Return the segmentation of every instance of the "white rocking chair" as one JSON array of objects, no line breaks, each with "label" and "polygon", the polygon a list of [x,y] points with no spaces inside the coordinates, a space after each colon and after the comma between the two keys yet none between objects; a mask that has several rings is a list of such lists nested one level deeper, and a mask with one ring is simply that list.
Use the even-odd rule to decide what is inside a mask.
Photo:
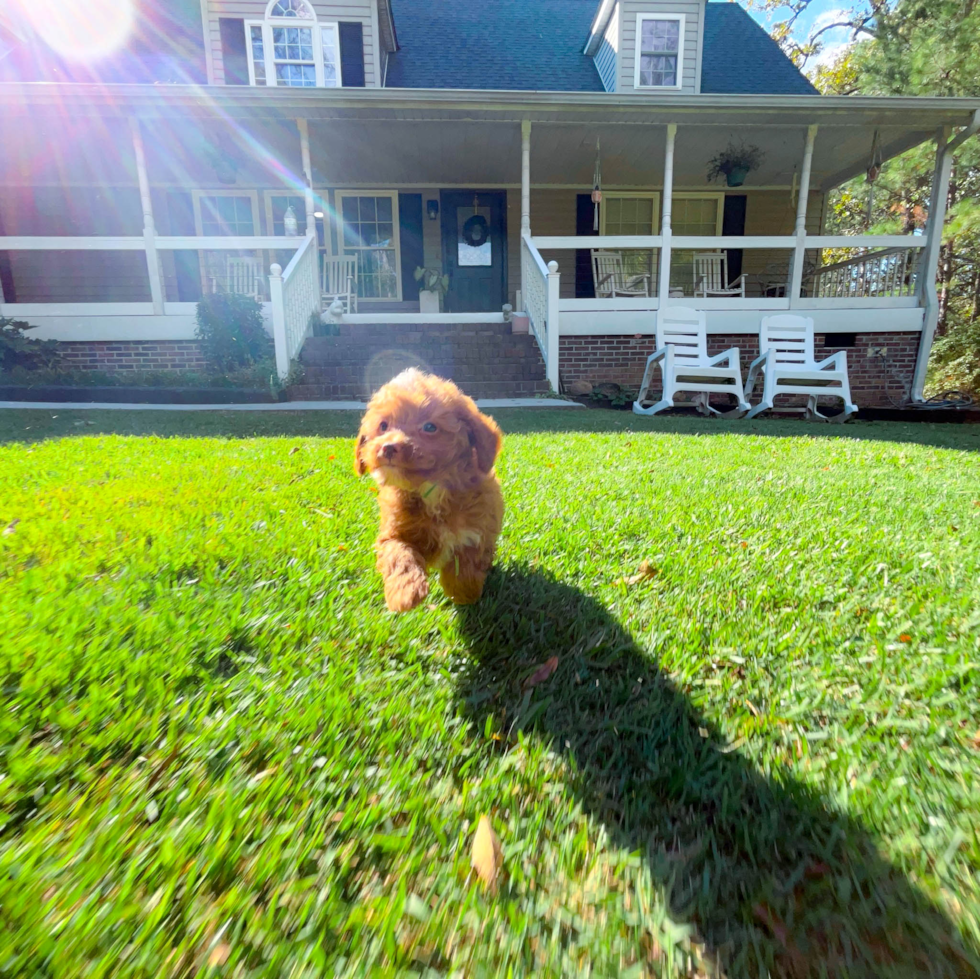
[{"label": "white rocking chair", "polygon": [[[225,292],[246,295],[260,301],[265,297],[264,280],[261,260],[253,257],[228,257],[226,263],[226,271],[224,282],[220,284]],[[212,292],[219,292],[219,283],[217,278],[212,277]]]},{"label": "white rocking chair", "polygon": [[[843,423],[858,410],[851,398],[845,351],[839,351],[820,361],[814,359],[814,325],[812,319],[792,314],[781,314],[762,318],[760,330],[760,355],[750,366],[745,387],[746,397],[752,393],[758,373],[763,373],[763,392],[761,402],[749,411],[748,417],[754,417],[764,411],[772,409],[775,397],[779,394],[808,395],[806,417]],[[817,398],[821,396],[839,396],[844,404],[843,413],[828,418],[817,410]]]},{"label": "white rocking chair", "polygon": [[340,302],[344,313],[357,313],[357,280],[356,257],[351,255],[323,257],[321,289],[323,307],[328,310],[334,302]]},{"label": "white rocking chair", "polygon": [[630,297],[650,297],[650,274],[629,275],[624,271],[622,254],[615,251],[591,250],[595,296],[599,298]]},{"label": "white rocking chair", "polygon": [[[750,409],[743,392],[738,348],[731,348],[716,356],[709,357],[707,351],[705,312],[684,306],[674,306],[658,312],[656,334],[657,349],[648,359],[639,394],[633,406],[634,414],[651,415],[674,406],[674,397],[677,391],[697,391],[695,403],[699,412],[738,419]],[[663,378],[663,393],[660,401],[648,407],[643,407],[652,380],[654,368],[659,363]],[[709,406],[710,393],[728,394],[736,399],[737,407],[726,413]]]},{"label": "white rocking chair", "polygon": [[729,281],[727,255],[723,250],[714,252],[695,252],[693,261],[694,267],[695,296],[703,298],[737,296],[745,299],[747,274],[743,274],[733,281]]}]

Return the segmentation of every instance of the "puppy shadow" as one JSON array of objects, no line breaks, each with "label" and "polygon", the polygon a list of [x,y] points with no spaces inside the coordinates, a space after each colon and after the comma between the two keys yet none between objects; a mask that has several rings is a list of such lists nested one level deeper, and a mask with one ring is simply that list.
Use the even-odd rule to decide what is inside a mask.
[{"label": "puppy shadow", "polygon": [[[464,710],[481,732],[488,714],[494,714],[502,731],[532,731],[550,742],[554,751],[575,757],[568,790],[591,816],[604,824],[613,844],[639,854],[664,890],[673,919],[692,924],[709,960],[719,963],[727,975],[825,976],[977,976],[977,949],[967,949],[951,921],[879,854],[874,837],[854,819],[830,810],[816,793],[790,776],[767,777],[729,745],[600,601],[527,567],[494,570],[480,603],[458,609],[459,623],[475,665],[459,681]],[[521,685],[536,665],[558,655],[557,673],[529,692]]]}]

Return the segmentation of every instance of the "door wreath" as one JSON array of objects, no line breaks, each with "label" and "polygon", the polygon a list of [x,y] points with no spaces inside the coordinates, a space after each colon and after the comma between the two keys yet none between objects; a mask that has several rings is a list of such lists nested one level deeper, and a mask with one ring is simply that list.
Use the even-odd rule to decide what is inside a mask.
[{"label": "door wreath", "polygon": [[475,214],[467,219],[463,226],[462,235],[465,242],[472,247],[478,248],[485,244],[489,236],[489,228],[488,223],[484,217],[480,215]]}]

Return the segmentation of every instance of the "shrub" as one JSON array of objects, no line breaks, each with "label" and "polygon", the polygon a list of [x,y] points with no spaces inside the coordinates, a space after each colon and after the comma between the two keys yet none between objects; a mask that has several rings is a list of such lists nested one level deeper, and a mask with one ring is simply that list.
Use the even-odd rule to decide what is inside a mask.
[{"label": "shrub", "polygon": [[0,371],[6,373],[16,369],[32,370],[55,367],[60,360],[57,341],[38,340],[25,336],[25,331],[36,328],[23,321],[16,321],[10,318],[0,316]]},{"label": "shrub", "polygon": [[930,359],[927,387],[934,394],[955,390],[978,397],[980,393],[980,321],[960,321],[951,324],[945,335],[936,339]]},{"label": "shrub", "polygon": [[263,326],[261,305],[251,297],[234,293],[207,295],[197,304],[197,324],[196,337],[201,344],[204,357],[212,373],[226,373],[250,366],[272,355],[272,341]]}]

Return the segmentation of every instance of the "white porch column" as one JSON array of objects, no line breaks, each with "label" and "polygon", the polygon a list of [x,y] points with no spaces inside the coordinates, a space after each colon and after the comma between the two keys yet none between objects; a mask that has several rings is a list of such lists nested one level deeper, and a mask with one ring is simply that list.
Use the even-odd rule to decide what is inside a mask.
[{"label": "white porch column", "polygon": [[270,288],[270,298],[273,326],[274,349],[278,376],[282,381],[288,374],[290,367],[286,334],[282,270],[279,264],[275,263],[270,266],[269,284]]},{"label": "white porch column", "polygon": [[661,234],[662,238],[658,282],[659,305],[661,310],[667,306],[669,295],[672,245],[671,241],[672,235],[671,228],[674,158],[677,124],[668,124],[665,155]]},{"label": "white porch column", "polygon": [[302,167],[304,176],[304,193],[306,217],[306,236],[316,236],[316,228],[314,214],[315,209],[314,201],[311,160],[309,141],[308,121],[304,118],[297,118],[296,123],[300,137]]},{"label": "white porch column", "polygon": [[547,351],[546,370],[546,377],[552,389],[557,393],[560,389],[559,359],[560,345],[559,304],[560,300],[560,278],[557,261],[550,261],[548,265],[547,287],[546,340]]},{"label": "white porch column", "polygon": [[791,267],[789,302],[791,308],[799,304],[805,259],[806,241],[806,219],[811,176],[813,155],[818,126],[814,124],[808,127],[798,193],[797,209],[795,230],[796,244]]},{"label": "white porch column", "polygon": [[164,315],[164,292],[160,264],[156,244],[156,235],[152,207],[152,203],[140,123],[137,118],[131,116],[130,121],[143,217],[143,235],[152,306],[155,315]]},{"label": "white porch column", "polygon": [[[523,119],[521,127],[521,237],[530,236],[530,145],[531,123],[529,119]],[[524,311],[524,298],[527,294],[522,261],[520,289],[517,305],[518,309]]]},{"label": "white porch column", "polygon": [[910,395],[913,401],[922,400],[929,356],[939,319],[939,304],[936,283],[952,168],[953,154],[948,145],[950,131],[942,127],[937,134],[937,151],[926,231],[927,243],[919,263],[918,276],[924,310],[924,321]]}]

